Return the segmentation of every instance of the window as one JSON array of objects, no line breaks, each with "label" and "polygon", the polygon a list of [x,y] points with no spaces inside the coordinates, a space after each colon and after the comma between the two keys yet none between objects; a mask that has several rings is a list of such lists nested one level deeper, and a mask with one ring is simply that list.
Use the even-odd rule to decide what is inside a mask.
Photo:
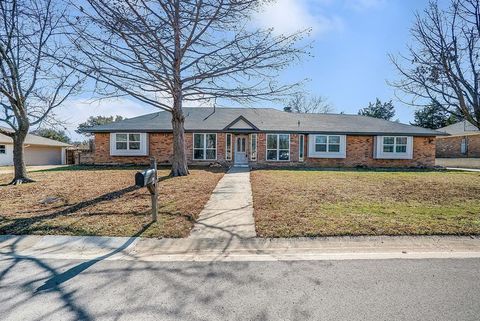
[{"label": "window", "polygon": [[147,137],[146,133],[111,133],[111,155],[116,156],[138,156],[136,155],[144,156],[148,155],[147,146]]},{"label": "window", "polygon": [[309,135],[309,157],[316,158],[346,158],[346,135]]},{"label": "window", "polygon": [[[467,140],[466,138],[463,138],[461,142],[461,147],[460,145],[461,153],[462,154],[467,154],[468,149]],[[1,146],[0,148],[1,150]]]},{"label": "window", "polygon": [[6,145],[0,145],[0,154],[6,154]]},{"label": "window", "polygon": [[407,151],[407,137],[383,137],[383,152],[386,153],[406,153]]},{"label": "window", "polygon": [[226,160],[232,160],[232,134],[226,134]]},{"label": "window", "polygon": [[217,157],[216,152],[217,138],[217,134],[200,134],[194,133],[194,143],[193,156],[194,160],[215,160]]},{"label": "window", "polygon": [[409,136],[379,136],[375,138],[377,139],[376,149],[376,158],[387,159],[412,159],[413,155],[413,137]]},{"label": "window", "polygon": [[250,157],[252,161],[256,161],[257,159],[257,134],[251,134],[250,137],[251,146],[250,151]]},{"label": "window", "polygon": [[276,161],[290,161],[290,134],[267,134],[267,160]]},{"label": "window", "polygon": [[304,137],[306,137],[302,134],[300,135],[299,136],[299,161],[302,162],[304,161]]}]

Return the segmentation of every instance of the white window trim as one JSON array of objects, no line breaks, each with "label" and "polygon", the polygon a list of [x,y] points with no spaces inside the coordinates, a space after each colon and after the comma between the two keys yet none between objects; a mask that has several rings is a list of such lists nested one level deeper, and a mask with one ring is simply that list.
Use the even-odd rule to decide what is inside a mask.
[{"label": "white window trim", "polygon": [[5,155],[7,154],[7,146],[4,144],[0,144],[0,154]]},{"label": "white window trim", "polygon": [[[299,134],[298,149],[299,147],[299,162],[303,162],[305,157],[305,135],[303,134]],[[303,141],[303,148],[300,148],[302,144],[301,143],[302,139]]]},{"label": "white window trim", "polygon": [[[225,160],[230,161],[232,160],[233,156],[233,134],[229,133],[226,133],[225,140]],[[228,145],[227,143],[229,139],[230,137],[230,158],[228,155]]]},{"label": "white window trim", "polygon": [[[253,161],[257,161],[258,147],[258,135],[256,134],[251,134],[250,137],[250,160]],[[253,141],[254,141],[253,137],[255,137],[255,151],[254,153],[253,145]]]},{"label": "white window trim", "polygon": [[[291,149],[290,134],[277,134],[274,133],[270,134],[266,134],[265,144],[266,150],[265,156],[265,160],[271,162],[289,162],[291,158]],[[279,157],[279,150],[280,152],[279,143],[279,135],[288,135],[288,146],[289,156],[288,160],[280,160]],[[276,152],[277,150],[277,156],[275,160],[268,159],[268,137],[269,135],[273,135],[277,137],[277,147]]]},{"label": "white window trim", "polygon": [[[346,135],[326,134],[310,134],[308,137],[308,157],[311,158],[346,158]],[[323,136],[327,137],[327,143],[330,136],[336,136],[340,137],[340,147],[339,152],[328,152],[328,143],[326,152],[315,152],[316,138],[318,136]]]},{"label": "white window trim", "polygon": [[[148,156],[148,137],[147,133],[129,132],[111,132],[110,135],[110,155],[113,156]],[[131,134],[140,134],[140,150],[132,150],[128,149],[129,147],[128,140],[128,136]],[[127,134],[127,150],[120,150],[116,148],[116,134]]]},{"label": "white window trim", "polygon": [[[217,145],[218,141],[218,137],[217,133],[193,133],[192,140],[193,138],[192,145],[192,159],[195,161],[216,161],[218,158],[218,147]],[[212,150],[212,148],[207,148],[206,139],[207,135],[215,135],[215,158],[213,159],[207,159],[206,156],[206,151],[208,150]],[[203,135],[203,145],[204,157],[202,158],[195,158],[195,150],[198,149],[202,149],[200,148],[195,148],[195,135]]]},{"label": "white window trim", "polygon": [[[376,140],[375,145],[375,158],[380,159],[413,159],[413,136],[389,135],[383,136],[376,136],[375,139]],[[396,147],[395,149],[396,143],[394,146],[394,152],[383,152],[383,145],[384,137],[394,137],[395,143],[397,137],[407,137],[406,153],[400,153],[396,152]]]}]

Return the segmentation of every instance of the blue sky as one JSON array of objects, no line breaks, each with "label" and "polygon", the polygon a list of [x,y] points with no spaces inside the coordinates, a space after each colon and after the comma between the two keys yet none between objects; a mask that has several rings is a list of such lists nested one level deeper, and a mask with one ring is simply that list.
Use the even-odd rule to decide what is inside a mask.
[{"label": "blue sky", "polygon": [[[308,27],[312,27],[313,58],[306,59],[299,64],[289,68],[281,77],[286,81],[294,81],[309,78],[306,88],[311,94],[325,96],[337,112],[354,113],[378,97],[383,101],[393,99],[397,114],[396,118],[405,123],[411,122],[414,109],[396,100],[393,88],[387,85],[386,80],[395,80],[397,75],[387,57],[388,53],[404,52],[407,44],[411,41],[409,30],[414,20],[414,12],[423,10],[427,4],[427,0],[278,0],[276,4],[269,6],[251,22],[262,27],[273,27],[278,32],[291,32]],[[114,100],[107,100],[91,103],[84,96],[71,99],[57,114],[67,121],[67,131],[75,140],[82,137],[73,132],[77,125],[91,115],[113,115],[117,114],[130,117],[156,111],[153,107],[145,106],[134,100],[126,98]],[[268,106],[282,108],[278,105]]]}]

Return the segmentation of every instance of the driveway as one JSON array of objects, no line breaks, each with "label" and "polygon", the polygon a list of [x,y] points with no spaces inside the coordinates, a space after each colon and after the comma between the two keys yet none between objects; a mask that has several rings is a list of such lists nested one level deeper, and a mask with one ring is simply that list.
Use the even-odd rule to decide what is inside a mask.
[{"label": "driveway", "polygon": [[[71,166],[69,165],[40,165],[36,166],[27,166],[27,170],[28,172],[44,170],[53,169],[58,168]],[[14,167],[12,166],[0,166],[0,174],[9,174],[14,172]]]}]

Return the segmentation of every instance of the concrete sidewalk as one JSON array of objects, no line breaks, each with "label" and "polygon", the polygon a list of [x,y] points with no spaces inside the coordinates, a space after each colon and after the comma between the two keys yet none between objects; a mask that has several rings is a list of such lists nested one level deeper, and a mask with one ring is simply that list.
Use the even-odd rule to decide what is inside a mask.
[{"label": "concrete sidewalk", "polygon": [[252,193],[250,181],[250,172],[249,168],[242,168],[232,167],[219,182],[212,194],[211,197],[200,214],[188,239],[195,239],[212,238],[216,239],[243,238],[252,238],[256,236],[255,225],[253,216]]},{"label": "concrete sidewalk", "polygon": [[0,260],[14,257],[21,258],[93,260],[93,261],[112,260],[154,261],[163,262],[202,261],[206,262],[219,261],[287,261],[332,260],[384,259],[466,258],[480,258],[480,237],[433,236],[417,237],[344,237],[272,239],[249,238],[213,239],[153,239],[118,237],[82,237],[60,236],[0,236]]}]

